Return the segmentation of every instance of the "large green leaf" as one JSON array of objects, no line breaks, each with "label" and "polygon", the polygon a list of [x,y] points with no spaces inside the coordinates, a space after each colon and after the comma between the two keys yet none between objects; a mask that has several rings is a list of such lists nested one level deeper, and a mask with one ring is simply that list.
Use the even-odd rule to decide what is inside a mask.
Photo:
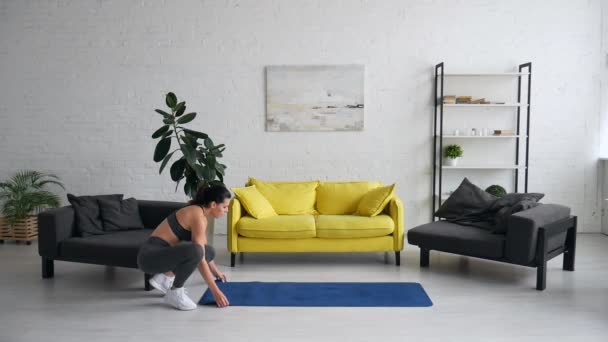
[{"label": "large green leaf", "polygon": [[166,165],[171,158],[175,151],[174,151],[165,156],[165,157],[162,162],[159,170],[159,174],[161,174]]},{"label": "large green leaf", "polygon": [[185,111],[186,108],[185,101],[178,103],[175,108],[175,116],[178,117],[182,115]]},{"label": "large green leaf", "polygon": [[180,146],[181,150],[189,165],[192,166],[196,165],[196,151],[193,147],[186,144],[181,144]]},{"label": "large green leaf", "polygon": [[191,121],[196,117],[196,113],[189,113],[179,118],[177,121],[178,124],[185,124]]},{"label": "large green leaf", "polygon": [[175,162],[174,162],[170,168],[170,171],[171,177],[173,181],[177,181],[182,178],[183,178],[184,171],[186,166],[186,160],[184,159],[180,159]]},{"label": "large green leaf", "polygon": [[154,153],[154,161],[157,162],[161,161],[167,154],[171,146],[171,140],[170,138],[166,138],[161,140],[160,140],[156,146]]},{"label": "large green leaf", "polygon": [[169,108],[174,109],[177,103],[177,98],[175,94],[171,92],[169,92],[166,96],[166,103]]},{"label": "large green leaf", "polygon": [[172,117],[168,118],[163,119],[163,123],[170,125],[174,124],[175,122],[174,118]]},{"label": "large green leaf", "polygon": [[159,109],[155,109],[156,112],[160,114],[164,117],[167,118],[171,118],[172,116],[172,115],[163,111]]},{"label": "large green leaf", "polygon": [[165,125],[161,127],[153,133],[152,138],[155,139],[162,136],[165,133],[169,130],[170,126],[169,125]]},{"label": "large green leaf", "polygon": [[206,139],[208,138],[208,135],[205,133],[192,130],[183,128],[185,129],[182,130],[187,133],[191,135],[197,137],[195,138]]}]

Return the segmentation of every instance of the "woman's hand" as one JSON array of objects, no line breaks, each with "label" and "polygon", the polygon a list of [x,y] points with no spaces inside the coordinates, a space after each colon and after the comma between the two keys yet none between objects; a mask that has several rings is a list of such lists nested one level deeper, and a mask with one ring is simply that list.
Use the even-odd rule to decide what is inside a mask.
[{"label": "woman's hand", "polygon": [[225,274],[218,270],[216,270],[215,275],[216,279],[221,281],[222,282],[227,282],[227,278]]},{"label": "woman's hand", "polygon": [[229,302],[227,298],[223,293],[221,290],[217,289],[216,291],[212,291],[212,293],[218,307],[222,308],[228,306],[229,306]]}]

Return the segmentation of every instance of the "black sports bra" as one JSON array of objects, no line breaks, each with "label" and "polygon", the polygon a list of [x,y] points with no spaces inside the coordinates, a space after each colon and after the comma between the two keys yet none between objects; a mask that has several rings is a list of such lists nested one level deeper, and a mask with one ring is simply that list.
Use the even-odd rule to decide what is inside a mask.
[{"label": "black sports bra", "polygon": [[177,236],[179,240],[186,241],[191,241],[192,237],[192,233],[188,230],[183,227],[178,221],[176,217],[176,212],[172,212],[167,218],[168,223],[173,233]]}]

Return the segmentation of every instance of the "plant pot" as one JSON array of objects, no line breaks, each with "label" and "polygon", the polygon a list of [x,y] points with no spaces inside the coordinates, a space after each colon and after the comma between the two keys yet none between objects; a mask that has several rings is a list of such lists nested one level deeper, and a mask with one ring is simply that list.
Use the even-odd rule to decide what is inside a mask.
[{"label": "plant pot", "polygon": [[8,222],[4,217],[0,217],[0,241],[3,242],[8,239],[12,239],[12,236],[10,226],[9,227]]},{"label": "plant pot", "polygon": [[445,158],[444,165],[447,166],[457,166],[458,162],[460,158]]},{"label": "plant pot", "polygon": [[12,239],[18,241],[26,241],[29,245],[30,241],[37,239],[38,233],[38,221],[37,216],[33,215],[18,221],[11,226],[12,234]]}]

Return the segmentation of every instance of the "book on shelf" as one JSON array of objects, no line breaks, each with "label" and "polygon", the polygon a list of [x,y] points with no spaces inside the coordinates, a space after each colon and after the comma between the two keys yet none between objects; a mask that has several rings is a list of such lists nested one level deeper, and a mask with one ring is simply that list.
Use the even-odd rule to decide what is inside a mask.
[{"label": "book on shelf", "polygon": [[456,104],[470,104],[472,99],[472,96],[457,96],[456,99]]},{"label": "book on shelf", "polygon": [[500,130],[494,130],[494,135],[513,135],[515,134],[513,130],[502,129]]},{"label": "book on shelf", "polygon": [[490,104],[490,101],[486,101],[486,99],[484,98],[480,98],[478,99],[473,100],[472,99],[471,104]]},{"label": "book on shelf", "polygon": [[449,95],[447,96],[443,96],[443,103],[446,104],[455,104],[456,102],[456,96],[453,96]]}]

